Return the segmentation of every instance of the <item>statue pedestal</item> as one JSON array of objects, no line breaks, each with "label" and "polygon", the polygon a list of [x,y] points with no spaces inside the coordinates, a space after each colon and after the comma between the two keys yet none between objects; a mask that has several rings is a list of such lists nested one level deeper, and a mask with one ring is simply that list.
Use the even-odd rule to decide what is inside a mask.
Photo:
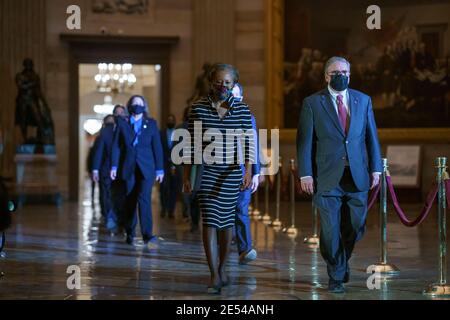
[{"label": "statue pedestal", "polygon": [[20,206],[26,203],[53,203],[59,206],[61,204],[62,200],[58,187],[56,172],[57,158],[56,154],[16,154],[14,160],[16,164],[16,180],[15,193],[17,196],[18,205]]}]

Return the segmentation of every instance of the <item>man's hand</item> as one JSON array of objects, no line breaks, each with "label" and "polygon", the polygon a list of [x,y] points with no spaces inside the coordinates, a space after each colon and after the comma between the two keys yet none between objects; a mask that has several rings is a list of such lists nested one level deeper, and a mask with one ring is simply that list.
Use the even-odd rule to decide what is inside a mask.
[{"label": "man's hand", "polygon": [[259,175],[256,175],[252,177],[251,189],[251,193],[253,193],[257,191],[259,184]]},{"label": "man's hand", "polygon": [[162,182],[164,178],[164,174],[158,174],[156,177],[156,181],[160,183],[162,183]]},{"label": "man's hand", "polygon": [[112,169],[110,172],[110,176],[113,181],[116,180],[117,175],[117,171],[116,169]]},{"label": "man's hand", "polygon": [[99,171],[97,170],[93,170],[92,173],[92,179],[94,182],[98,182],[99,180]]},{"label": "man's hand", "polygon": [[188,179],[184,181],[183,185],[182,192],[188,194],[192,193],[192,189],[191,184],[189,179]]},{"label": "man's hand", "polygon": [[314,193],[314,181],[312,177],[306,177],[301,179],[301,188],[303,192],[308,194],[311,195]]},{"label": "man's hand", "polygon": [[372,181],[370,189],[372,190],[374,188],[379,184],[380,180],[380,173],[376,172],[374,173],[372,173]]}]

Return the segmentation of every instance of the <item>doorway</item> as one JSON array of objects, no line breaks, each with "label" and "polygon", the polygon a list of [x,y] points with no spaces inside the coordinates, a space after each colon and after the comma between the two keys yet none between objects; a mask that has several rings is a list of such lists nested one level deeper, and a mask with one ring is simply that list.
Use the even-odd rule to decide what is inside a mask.
[{"label": "doorway", "polygon": [[99,132],[102,127],[104,117],[112,113],[115,105],[119,104],[125,106],[127,102],[132,95],[143,95],[149,104],[149,116],[157,121],[159,128],[161,123],[161,75],[162,69],[161,65],[136,65],[125,63],[114,64],[102,61],[97,64],[79,64],[79,71],[79,189],[79,193],[85,195],[84,198],[92,188],[88,174],[89,158],[90,151]]},{"label": "doorway", "polygon": [[[134,66],[146,66],[155,69],[159,68],[158,75],[159,88],[155,94],[160,96],[158,106],[159,114],[152,114],[157,120],[165,119],[170,112],[170,53],[173,46],[178,43],[180,37],[153,37],[131,36],[112,36],[69,34],[61,34],[59,39],[68,44],[69,61],[69,72],[70,76],[69,85],[69,174],[69,201],[79,201],[80,192],[81,170],[80,165],[81,161],[80,140],[82,125],[80,95],[80,68],[84,65],[90,65],[97,68],[99,63],[113,64],[114,65],[128,63]],[[98,123],[92,122],[94,126],[98,127]],[[145,96],[152,94],[143,92]]]}]

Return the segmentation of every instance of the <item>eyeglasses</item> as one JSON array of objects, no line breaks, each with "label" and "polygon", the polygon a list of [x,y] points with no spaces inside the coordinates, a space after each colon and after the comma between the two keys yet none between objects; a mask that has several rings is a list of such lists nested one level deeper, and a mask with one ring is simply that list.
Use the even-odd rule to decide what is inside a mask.
[{"label": "eyeglasses", "polygon": [[334,71],[327,73],[331,76],[342,74],[345,76],[350,75],[350,72],[346,70],[342,70],[344,71]]}]

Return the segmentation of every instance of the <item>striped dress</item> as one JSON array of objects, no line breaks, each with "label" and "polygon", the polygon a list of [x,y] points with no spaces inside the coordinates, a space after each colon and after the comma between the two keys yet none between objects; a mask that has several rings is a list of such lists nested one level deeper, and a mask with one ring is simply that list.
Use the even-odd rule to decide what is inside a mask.
[{"label": "striped dress", "polygon": [[[193,104],[189,117],[189,129],[192,139],[192,149],[191,160],[197,164],[201,162],[203,166],[203,173],[198,195],[199,203],[202,216],[203,225],[221,230],[234,226],[237,201],[243,177],[241,164],[244,160],[252,162],[254,155],[254,143],[251,116],[248,106],[244,103],[235,101],[231,95],[227,102],[230,107],[225,116],[221,119],[210,98],[206,96]],[[244,151],[238,152],[238,138],[243,146],[245,145]],[[201,136],[204,140],[200,143]],[[198,125],[201,124],[201,131]]]}]

